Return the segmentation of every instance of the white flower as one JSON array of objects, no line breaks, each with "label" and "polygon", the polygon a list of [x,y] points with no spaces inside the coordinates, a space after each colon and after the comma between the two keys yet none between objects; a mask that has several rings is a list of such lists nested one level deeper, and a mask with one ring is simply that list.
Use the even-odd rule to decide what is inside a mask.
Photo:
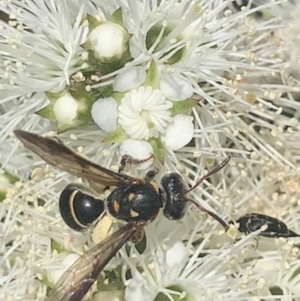
[{"label": "white flower", "polygon": [[[167,240],[176,238],[176,225],[173,232],[169,232],[169,237],[165,237],[164,242],[157,237],[157,233],[148,231],[147,241],[151,246],[152,250],[148,253],[139,255],[132,253],[132,258],[138,257],[136,264],[138,268],[131,268],[133,276],[125,291],[125,301],[134,300],[154,301],[159,294],[161,300],[177,300],[181,298],[183,300],[196,301],[217,300],[222,299],[228,301],[238,297],[247,295],[247,289],[242,289],[239,277],[234,277],[235,270],[240,254],[247,243],[251,239],[245,238],[236,245],[227,248],[220,235],[217,235],[217,240],[222,241],[222,246],[217,250],[210,249],[209,242],[212,238],[215,229],[208,230],[208,233],[202,233],[201,238],[201,242],[197,244],[196,248],[193,248],[192,243],[196,238],[198,227],[194,228],[186,244],[181,241],[172,243]],[[256,279],[249,279],[249,285],[255,282]],[[231,270],[230,262],[233,265]]]},{"label": "white flower", "polygon": [[[100,118],[100,129],[109,131],[109,135],[94,126],[78,128],[58,136],[62,141],[94,162],[117,172],[121,153],[146,159],[160,143],[164,160],[149,160],[142,164],[156,163],[164,175],[166,171],[179,172],[189,186],[229,154],[233,156],[229,164],[189,195],[202,205],[215,211],[228,221],[235,213],[260,212],[284,218],[295,232],[299,232],[300,219],[299,192],[299,104],[298,100],[299,86],[297,24],[298,4],[294,1],[282,19],[281,6],[273,1],[250,1],[255,7],[236,12],[228,11],[228,1],[215,0],[183,1],[130,0],[110,1],[91,0],[83,1],[4,1],[1,10],[12,18],[7,22],[2,21],[0,51],[2,62],[0,69],[0,161],[3,168],[18,174],[19,182],[6,189],[6,199],[0,203],[0,300],[44,300],[47,289],[45,274],[60,268],[53,259],[57,257],[53,244],[57,243],[66,249],[79,254],[90,245],[88,233],[74,233],[64,225],[58,212],[57,202],[62,188],[75,178],[52,167],[48,167],[20,145],[11,133],[16,127],[39,133],[47,133],[54,125],[33,113],[45,106],[47,92],[59,92],[70,89],[76,94],[80,91],[105,98],[113,97],[117,105],[104,107],[104,114]],[[299,249],[295,247],[296,241],[283,242],[279,239],[259,238],[257,249],[252,246],[253,233],[234,243],[227,235],[219,235],[217,226],[214,221],[190,205],[184,218],[177,222],[166,224],[164,217],[160,217],[151,225],[146,226],[146,250],[141,254],[130,247],[130,257],[122,250],[122,259],[128,264],[122,266],[124,284],[129,283],[126,290],[126,299],[152,301],[161,297],[172,300],[263,300],[279,297],[272,295],[274,286],[280,287],[283,298],[296,299],[299,295]],[[122,27],[106,23],[110,28],[93,39],[105,56],[95,63],[81,45],[87,42],[89,34],[86,19],[88,14],[110,21],[114,12],[122,16]],[[67,101],[55,107],[55,114],[63,121],[74,119],[75,104]],[[175,115],[174,110],[183,96],[198,100],[193,109]],[[269,20],[252,18],[254,12],[261,10],[277,12]],[[150,65],[155,65],[159,76],[150,79],[145,76]],[[29,178],[35,167],[42,167],[42,179]],[[112,140],[116,124],[121,133],[122,140]],[[117,66],[111,56],[123,57]],[[99,44],[99,37],[107,42],[113,40],[111,44]],[[201,229],[195,229],[195,222],[201,220]],[[101,143],[106,136],[112,139],[110,143]],[[99,293],[99,298],[117,298]],[[186,119],[186,123],[176,123],[177,118]],[[151,235],[151,226],[157,226]],[[268,270],[271,264],[276,268]]]},{"label": "white flower", "polygon": [[143,84],[146,78],[146,72],[144,68],[139,66],[137,67],[133,67],[126,70],[122,71],[116,76],[114,80],[113,87],[114,91],[123,92],[131,90],[137,88]]},{"label": "white flower", "polygon": [[146,87],[141,87],[125,94],[118,109],[119,111],[119,123],[125,131],[131,138],[138,139],[143,139],[147,140],[152,137],[158,137],[158,135],[164,133],[166,126],[167,128],[168,122],[172,122],[171,114],[169,110],[172,106],[172,103],[166,100],[160,90],[151,88],[150,85]]},{"label": "white flower", "polygon": [[92,45],[98,58],[102,61],[106,62],[110,60],[115,57],[120,57],[127,49],[126,43],[128,40],[129,36],[125,29],[121,26],[113,22],[107,21],[102,23],[98,26],[92,30],[88,37],[89,41]]},{"label": "white flower", "polygon": [[117,106],[117,102],[111,97],[109,98],[103,98],[98,100],[93,104],[91,112],[94,122],[104,131],[109,133],[114,131],[116,129],[117,125],[117,117],[118,113]]},{"label": "white flower", "polygon": [[55,102],[53,106],[53,111],[55,115],[56,119],[59,123],[70,124],[72,124],[77,115],[77,111],[79,106],[78,102],[68,93],[66,93],[66,94],[58,98]]},{"label": "white flower", "polygon": [[[21,10],[17,4],[11,3],[3,11],[9,14],[12,13],[18,22],[2,25],[6,28],[0,32],[3,38],[6,31],[7,37],[6,43],[1,43],[0,50],[1,55],[5,58],[7,67],[12,66],[7,71],[6,76],[2,78],[1,85],[5,83],[5,87],[9,93],[4,97],[9,97],[9,95],[25,95],[29,93],[36,93],[53,90],[58,91],[64,89],[66,85],[70,84],[70,76],[78,71],[82,68],[81,60],[80,56],[82,51],[80,46],[83,42],[88,29],[85,24],[81,24],[84,12],[84,6],[75,4],[71,7],[65,2],[58,5],[58,7],[47,5],[47,2],[42,1],[38,3],[31,2],[29,11],[25,8]],[[18,30],[12,30],[14,24],[19,24]],[[43,21],[42,23],[38,16],[43,16]],[[14,87],[15,93],[12,92]]]}]

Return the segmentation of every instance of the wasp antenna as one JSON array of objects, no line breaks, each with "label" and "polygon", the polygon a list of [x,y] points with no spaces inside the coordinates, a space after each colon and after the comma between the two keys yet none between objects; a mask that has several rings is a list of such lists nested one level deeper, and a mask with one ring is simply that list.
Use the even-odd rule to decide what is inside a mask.
[{"label": "wasp antenna", "polygon": [[219,216],[215,213],[207,209],[206,209],[199,204],[195,201],[191,199],[185,199],[188,201],[194,204],[199,210],[204,212],[211,216],[213,218],[221,224],[227,233],[228,228],[229,230],[229,225]]},{"label": "wasp antenna", "polygon": [[231,157],[232,156],[228,156],[226,159],[213,169],[210,171],[205,175],[196,181],[196,183],[189,189],[184,192],[187,193],[188,193],[195,189],[198,186],[205,180],[209,178],[211,176],[219,171],[226,166],[229,161],[230,161]]}]

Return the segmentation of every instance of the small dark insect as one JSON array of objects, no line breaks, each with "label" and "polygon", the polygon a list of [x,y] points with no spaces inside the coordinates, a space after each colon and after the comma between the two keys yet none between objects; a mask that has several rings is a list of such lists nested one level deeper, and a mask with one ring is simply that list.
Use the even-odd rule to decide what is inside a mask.
[{"label": "small dark insect", "polygon": [[287,225],[283,222],[277,219],[263,214],[255,213],[249,213],[236,220],[239,225],[238,231],[245,233],[250,233],[259,230],[262,226],[267,225],[267,229],[262,231],[259,235],[261,236],[273,238],[277,238],[281,237],[285,238],[294,237],[299,237],[300,235],[288,229]]},{"label": "small dark insect", "polygon": [[[249,9],[253,9],[258,7],[259,4],[255,4],[255,1],[251,1],[251,5],[250,2],[250,0],[235,0],[231,2],[231,4],[234,8],[235,10],[239,11],[243,8],[241,7],[248,7]],[[255,11],[255,16],[258,17],[262,17],[263,13],[260,11]]]},{"label": "small dark insect", "polygon": [[[214,213],[202,207],[193,200],[187,198],[186,194],[194,189],[206,179],[223,168],[230,161],[228,156],[223,162],[197,181],[193,187],[186,189],[181,175],[177,173],[168,173],[161,179],[161,189],[152,181],[157,174],[157,170],[149,171],[144,179],[135,178],[121,173],[116,173],[89,161],[71,150],[56,139],[44,137],[17,129],[14,133],[24,145],[48,163],[64,171],[87,180],[96,192],[101,192],[99,186],[115,187],[106,200],[99,199],[82,187],[75,184],[69,184],[60,194],[59,207],[62,217],[68,226],[77,231],[83,230],[99,219],[101,215],[107,212],[117,219],[126,221],[127,224],[82,255],[60,278],[49,295],[46,301],[80,301],[97,278],[98,274],[102,271],[110,260],[127,241],[131,240],[136,243],[141,239],[144,227],[155,219],[161,210],[168,219],[175,220],[181,219],[184,215],[188,202],[192,203],[199,209],[207,213],[219,222],[227,232],[229,225]],[[124,164],[129,161],[127,156],[121,163],[120,171],[124,169]]]},{"label": "small dark insect", "polygon": [[[249,7],[247,6],[251,3],[250,2],[249,0],[235,0],[232,2],[232,6],[233,5],[235,9],[240,10],[241,10],[242,7]],[[252,3],[256,1],[252,1],[250,8],[253,8],[258,6],[256,5],[254,4],[256,3]]]}]

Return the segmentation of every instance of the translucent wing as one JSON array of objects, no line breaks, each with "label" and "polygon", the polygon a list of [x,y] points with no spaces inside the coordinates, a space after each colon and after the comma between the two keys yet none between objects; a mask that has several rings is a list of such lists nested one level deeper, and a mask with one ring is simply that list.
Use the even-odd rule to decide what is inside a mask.
[{"label": "translucent wing", "polygon": [[35,153],[45,161],[55,167],[78,177],[84,178],[90,182],[94,182],[97,185],[101,184],[105,186],[118,186],[125,184],[140,182],[142,180],[122,174],[119,174],[98,165],[88,160],[76,153],[54,138],[44,137],[28,132],[20,130],[13,131],[17,137],[24,145],[27,148]]},{"label": "translucent wing", "polygon": [[53,290],[45,301],[81,301],[99,274],[111,259],[125,243],[133,237],[137,231],[144,227],[140,224],[132,223],[125,226],[109,236],[97,245],[81,256],[61,277],[58,281]]}]

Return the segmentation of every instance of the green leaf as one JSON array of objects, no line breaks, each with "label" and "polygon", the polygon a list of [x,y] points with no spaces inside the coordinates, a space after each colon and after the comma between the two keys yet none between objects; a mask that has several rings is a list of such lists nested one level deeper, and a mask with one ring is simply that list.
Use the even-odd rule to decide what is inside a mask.
[{"label": "green leaf", "polygon": [[[108,62],[105,62],[101,61],[100,70],[103,75],[108,74],[115,71],[121,69],[131,58],[130,53],[127,49],[122,55],[120,58],[119,55],[118,55],[112,58],[110,58]],[[128,48],[128,42],[126,42],[126,48]]]},{"label": "green leaf", "polygon": [[53,240],[51,238],[51,250],[55,250],[59,253],[67,252],[65,248],[64,248],[59,244]]},{"label": "green leaf", "polygon": [[67,93],[67,90],[63,89],[65,90],[63,90],[59,92],[54,93],[52,92],[45,92],[45,93],[51,104],[54,104],[57,99],[63,96]]},{"label": "green leaf", "polygon": [[156,65],[154,61],[152,61],[148,70],[147,73],[146,79],[143,85],[144,86],[150,86],[154,89],[159,89],[160,87],[160,77],[159,72]]},{"label": "green leaf", "polygon": [[149,142],[153,149],[153,154],[155,158],[157,158],[162,164],[164,161],[164,147],[161,141],[160,137],[156,138],[151,138],[147,141]]},{"label": "green leaf", "polygon": [[[80,45],[80,47],[87,51],[90,51],[88,50],[92,51],[93,49],[93,47],[90,41],[88,40],[86,41]],[[93,60],[92,62],[90,58],[91,56],[89,52],[89,62],[91,66],[93,64]]]},{"label": "green leaf", "polygon": [[[189,297],[187,292],[185,297],[183,297],[179,296],[181,295],[176,294],[172,294],[170,293],[171,296],[174,301],[185,301],[189,300]],[[165,293],[160,292],[155,298],[154,301],[166,301],[170,300],[169,297],[164,294]],[[169,292],[171,291],[175,291],[179,293],[183,293],[185,290],[185,289],[175,285],[173,286],[167,287],[166,290],[167,288]]]},{"label": "green leaf", "polygon": [[47,202],[43,199],[38,197],[37,200],[38,206],[43,207],[46,203]]},{"label": "green leaf", "polygon": [[289,277],[288,282],[292,282],[296,276],[297,277],[300,273],[300,267],[296,269],[295,269],[291,276]]},{"label": "green leaf", "polygon": [[127,138],[128,137],[127,135],[121,127],[117,127],[117,128],[114,132],[109,134],[102,142],[105,143],[112,143],[121,142]]},{"label": "green leaf", "polygon": [[[160,40],[154,50],[154,53],[160,51],[163,47],[167,46],[165,44],[166,39],[173,30],[175,28],[169,27],[165,27],[161,25],[156,24],[149,30],[146,36],[146,47],[148,50],[155,44],[153,43],[157,43],[157,39],[159,36],[162,30],[164,30]],[[187,47],[183,46],[164,62],[170,65],[174,64],[181,60],[185,53],[186,48]],[[163,57],[165,57],[170,54],[174,50],[171,50],[165,53],[164,53]]]},{"label": "green leaf", "polygon": [[177,101],[172,102],[173,104],[173,106],[170,111],[171,111],[171,115],[174,116],[180,114],[181,114],[192,108],[199,103],[199,100],[195,99],[185,99],[187,100]]},{"label": "green leaf", "polygon": [[53,111],[53,107],[52,104],[50,104],[45,107],[41,109],[40,110],[35,112],[35,114],[40,116],[44,118],[52,121],[56,121],[56,119],[55,115]]},{"label": "green leaf", "polygon": [[275,295],[280,296],[284,295],[284,293],[280,287],[276,286],[269,288],[269,290],[271,294],[277,296]]},{"label": "green leaf", "polygon": [[4,190],[0,190],[0,203],[3,202],[6,198],[6,191]]},{"label": "green leaf", "polygon": [[173,30],[169,28],[164,26],[155,24],[155,25],[148,30],[146,37],[146,47],[148,51],[151,47],[152,47],[154,43],[157,43],[157,39],[160,34],[162,30],[164,30],[163,35],[162,33],[161,39],[155,49],[154,52],[157,52],[155,51],[158,47],[165,39],[170,33]]},{"label": "green leaf", "polygon": [[143,235],[143,237],[141,241],[137,244],[136,245],[135,247],[140,254],[141,254],[145,251],[147,244],[146,235]]},{"label": "green leaf", "polygon": [[102,23],[96,18],[89,14],[87,14],[87,18],[89,27],[89,32],[90,32]]},{"label": "green leaf", "polygon": [[58,124],[57,129],[57,134],[60,134],[74,128],[76,128],[76,124]]},{"label": "green leaf", "polygon": [[104,86],[97,89],[100,91],[101,95],[100,99],[101,98],[115,97],[113,95],[114,91],[113,90],[113,86],[111,85],[106,85],[108,86]]},{"label": "green leaf", "polygon": [[115,92],[110,96],[112,97],[116,100],[119,105],[122,99],[126,93],[127,92]]},{"label": "green leaf", "polygon": [[36,280],[37,280],[44,284],[45,286],[46,284],[47,290],[47,295],[49,295],[49,294],[53,288],[54,286],[54,284],[47,279],[49,278],[44,278],[41,280],[40,280],[36,278]]},{"label": "green leaf", "polygon": [[[170,65],[172,65],[176,63],[181,60],[185,53],[186,49],[186,47],[182,47],[182,48],[175,52],[171,57],[167,59],[166,63]],[[170,52],[166,52],[164,56],[168,55],[169,53]]]},{"label": "green leaf", "polygon": [[[4,169],[0,169],[0,176],[2,176],[11,184],[15,184],[18,180],[19,182],[19,178],[11,173],[5,170]],[[1,164],[0,163],[0,168],[1,168]]]},{"label": "green leaf", "polygon": [[123,18],[122,9],[120,8],[118,9],[112,13],[111,18],[110,16],[110,21],[115,23],[123,27],[124,26],[123,22]]}]

